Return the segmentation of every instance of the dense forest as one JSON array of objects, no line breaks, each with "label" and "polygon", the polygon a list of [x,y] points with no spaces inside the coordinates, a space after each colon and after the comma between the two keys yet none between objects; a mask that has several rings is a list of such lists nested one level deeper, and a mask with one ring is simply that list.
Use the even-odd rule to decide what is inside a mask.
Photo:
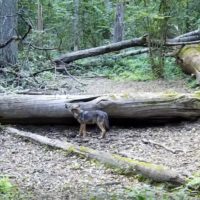
[{"label": "dense forest", "polygon": [[[199,128],[200,106],[200,21],[200,0],[194,0],[45,0],[0,0],[0,121],[1,125],[0,136],[0,199],[135,199],[200,199],[200,159],[200,135]],[[79,103],[82,112],[92,112],[97,109],[97,115],[105,117],[103,113],[107,113],[110,123],[110,131],[105,133],[105,127],[95,118],[96,123],[106,138],[99,140],[99,130],[92,126],[87,128],[93,133],[86,134],[86,126],[89,122],[83,122],[68,108],[75,103]],[[78,137],[79,122],[81,124]],[[78,119],[78,124],[74,117]]]}]

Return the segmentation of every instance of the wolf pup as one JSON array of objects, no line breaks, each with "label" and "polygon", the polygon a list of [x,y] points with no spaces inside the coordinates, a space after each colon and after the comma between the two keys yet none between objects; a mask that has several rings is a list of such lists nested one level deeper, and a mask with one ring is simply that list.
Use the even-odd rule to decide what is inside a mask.
[{"label": "wolf pup", "polygon": [[108,129],[109,131],[109,122],[107,113],[100,110],[87,111],[81,109],[79,104],[74,103],[74,104],[67,105],[69,104],[65,104],[65,107],[70,111],[80,124],[80,126],[79,135],[84,137],[87,135],[86,128],[86,124],[97,124],[101,131],[101,138],[105,138],[106,132]]}]

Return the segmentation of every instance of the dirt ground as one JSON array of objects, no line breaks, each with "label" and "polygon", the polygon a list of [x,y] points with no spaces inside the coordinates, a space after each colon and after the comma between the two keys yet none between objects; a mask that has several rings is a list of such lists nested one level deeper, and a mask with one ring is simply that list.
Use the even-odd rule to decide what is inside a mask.
[{"label": "dirt ground", "polygon": [[[109,194],[114,193],[117,199],[130,199],[123,192],[130,188],[136,188],[145,184],[140,182],[132,177],[127,177],[117,174],[101,165],[88,160],[79,158],[73,155],[68,155],[63,151],[54,149],[35,143],[30,142],[21,138],[17,138],[1,132],[0,137],[0,176],[5,175],[10,177],[11,181],[15,183],[26,196],[25,198],[38,200],[71,199],[91,199],[95,197],[98,199],[111,199]],[[164,165],[174,169],[184,176],[190,176],[200,169],[200,120],[193,122],[183,122],[176,124],[167,124],[160,126],[148,126],[144,124],[143,126],[134,126],[124,127],[115,125],[111,125],[111,129],[108,133],[106,139],[98,139],[99,135],[99,130],[95,127],[89,127],[90,135],[85,140],[78,137],[72,137],[73,133],[78,133],[79,126],[55,126],[51,125],[47,126],[17,126],[17,128],[34,132],[48,137],[62,140],[104,151],[108,151],[132,158]],[[184,81],[159,81],[137,82],[117,82],[101,78],[102,79],[88,79],[81,81],[88,84],[80,89],[73,88],[60,89],[59,93],[78,94],[93,94],[125,92],[160,92],[165,91],[188,92],[192,90],[186,87]],[[144,140],[150,140],[161,144],[161,146],[144,143]],[[178,150],[174,153],[170,151]]]}]

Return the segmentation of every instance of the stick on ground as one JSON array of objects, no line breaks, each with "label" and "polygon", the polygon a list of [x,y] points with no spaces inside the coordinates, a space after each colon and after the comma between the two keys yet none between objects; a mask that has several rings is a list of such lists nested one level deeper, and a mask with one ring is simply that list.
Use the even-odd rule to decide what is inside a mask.
[{"label": "stick on ground", "polygon": [[175,154],[179,152],[185,152],[183,150],[179,149],[172,149],[164,145],[165,144],[158,143],[154,141],[150,140],[142,139],[142,142],[145,144],[152,144],[158,146],[159,146],[170,152]]}]

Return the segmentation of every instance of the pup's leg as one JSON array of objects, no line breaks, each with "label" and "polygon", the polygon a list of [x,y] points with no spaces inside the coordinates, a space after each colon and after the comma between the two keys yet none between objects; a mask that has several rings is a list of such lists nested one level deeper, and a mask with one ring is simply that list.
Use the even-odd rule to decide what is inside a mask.
[{"label": "pup's leg", "polygon": [[83,137],[86,137],[87,135],[86,128],[86,124],[82,124],[83,128]]},{"label": "pup's leg", "polygon": [[80,124],[79,135],[79,136],[83,136],[83,125],[85,124]]},{"label": "pup's leg", "polygon": [[101,122],[97,123],[97,124],[101,131],[101,137],[99,138],[105,138],[106,130],[104,123],[105,122]]}]

